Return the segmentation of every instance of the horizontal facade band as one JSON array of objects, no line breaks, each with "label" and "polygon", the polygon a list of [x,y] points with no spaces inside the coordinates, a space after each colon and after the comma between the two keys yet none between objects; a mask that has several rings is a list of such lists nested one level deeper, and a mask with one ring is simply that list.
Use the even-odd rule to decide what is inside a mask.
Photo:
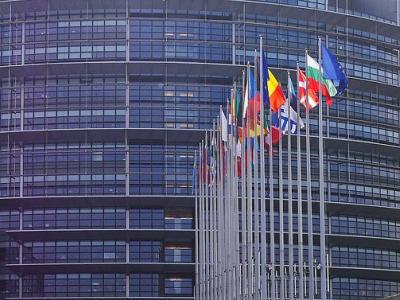
[{"label": "horizontal facade band", "polygon": [[400,209],[396,207],[388,207],[372,205],[360,204],[341,202],[326,202],[327,206],[327,210],[329,215],[339,215],[360,216],[374,218],[381,218],[387,220],[391,220],[395,221],[400,220]]},{"label": "horizontal facade band", "polygon": [[[21,130],[5,132],[0,132],[0,140],[7,141],[11,144],[15,143],[19,144],[28,143],[87,142],[125,142],[126,138],[129,144],[184,145],[198,145],[205,135],[205,130],[197,129],[161,128],[87,128],[83,129],[57,129],[35,130]],[[364,152],[388,155],[392,156],[396,158],[400,158],[400,146],[367,141],[332,137],[325,137],[324,140],[326,150],[348,149],[349,151]],[[318,136],[311,136],[310,141],[313,148],[318,146]],[[288,142],[284,140],[284,146]],[[296,137],[292,136],[294,142]],[[306,139],[303,135],[301,139]]]},{"label": "horizontal facade band", "polygon": [[126,240],[150,240],[154,239],[171,240],[175,242],[192,242],[194,239],[195,231],[190,229],[58,229],[54,230],[10,230],[5,232],[15,240],[19,241],[40,240],[49,240],[53,241],[57,240],[61,241],[66,240]]},{"label": "horizontal facade band", "polygon": [[[75,208],[96,207],[94,206],[105,207],[138,208],[155,208],[166,207],[189,208],[194,208],[194,196],[161,194],[159,195],[132,195],[128,196],[122,195],[107,195],[55,196],[35,196],[13,197],[1,198],[1,205],[4,209],[18,207],[22,209],[27,208]],[[361,216],[376,218],[378,217],[390,220],[400,220],[400,208],[360,204],[345,202],[338,202],[326,201],[326,205],[330,215],[338,215]],[[313,211],[319,211],[319,201],[313,201]],[[293,198],[293,210],[297,212],[297,198]],[[284,198],[284,210],[287,210],[287,203],[288,199]],[[303,199],[303,211],[306,211],[306,199]],[[276,203],[275,209],[279,209],[279,203]],[[265,200],[270,200],[267,196]],[[275,198],[275,203],[279,200]]]},{"label": "horizontal facade band", "polygon": [[[228,11],[234,14],[241,14],[244,10],[249,14],[261,14],[262,11],[267,15],[274,15],[278,14],[281,17],[308,20],[317,20],[320,22],[332,25],[338,25],[347,24],[352,27],[362,29],[371,28],[376,29],[376,23],[379,23],[379,31],[383,32],[396,38],[400,39],[400,34],[396,25],[391,23],[373,19],[363,16],[312,8],[283,4],[271,3],[267,3],[259,1],[235,0],[221,1],[208,0],[200,1],[190,1],[170,0],[166,2],[162,0],[120,0],[108,1],[88,0],[84,1],[80,0],[72,0],[68,1],[58,0],[30,0],[30,5],[26,5],[27,1],[19,0],[8,0],[0,4],[0,14],[7,15],[10,11],[20,14],[25,13],[29,7],[29,12],[42,12],[48,9],[53,10],[81,9],[81,10],[98,8],[109,9],[159,9],[164,10],[167,6],[170,10],[174,9],[200,11],[206,10],[211,11]],[[393,12],[388,4],[387,11],[387,15]],[[371,12],[372,16],[376,12]]]},{"label": "horizontal facade band", "polygon": [[13,208],[17,207],[24,208],[75,208],[98,207],[112,208],[116,207],[127,208],[160,208],[164,207],[185,208],[194,208],[194,198],[190,196],[174,195],[134,195],[130,196],[120,195],[96,195],[94,196],[86,195],[80,196],[44,196],[0,198],[1,208]]},{"label": "horizontal facade band", "polygon": [[148,262],[138,263],[97,263],[54,263],[32,264],[7,264],[6,267],[17,273],[32,273],[36,274],[45,273],[62,273],[89,272],[112,273],[152,273],[175,274],[192,274],[194,271],[195,263],[152,263]]},{"label": "horizontal facade band", "polygon": [[97,129],[62,129],[40,130],[36,130],[5,132],[0,132],[0,137],[10,134],[10,142],[23,143],[78,142],[124,142],[126,138],[128,143],[133,145],[137,144],[174,145],[197,145],[204,137],[205,131],[200,129],[186,129],[164,128],[131,128],[127,129],[109,128]]},{"label": "horizontal facade band", "polygon": [[[33,208],[67,208],[108,207],[112,208],[116,207],[125,208],[160,208],[164,207],[185,208],[194,208],[194,197],[181,195],[132,195],[128,196],[122,195],[84,195],[80,196],[31,196],[3,198],[0,201],[3,209],[19,207],[20,209]],[[390,220],[400,220],[400,208],[350,203],[346,202],[338,202],[326,201],[326,205],[329,215],[337,215],[360,216],[375,218],[380,218]],[[319,202],[314,200],[312,204],[314,213],[319,211]],[[293,197],[293,211],[297,212],[297,199]],[[284,210],[287,211],[288,203],[288,199],[284,199]],[[275,209],[279,210],[279,199],[275,199]],[[307,207],[306,199],[303,199],[303,211],[306,211]],[[267,196],[266,200],[270,200]]]},{"label": "horizontal facade band", "polygon": [[400,250],[400,239],[380,237],[364,236],[360,235],[340,234],[326,234],[327,243],[329,247],[338,246],[349,246],[369,248],[376,248],[396,250]]},{"label": "horizontal facade band", "polygon": [[[78,300],[93,300],[102,299],[107,300],[122,299],[153,300],[191,300],[195,298],[193,297],[180,296],[178,297],[169,296],[161,297],[154,296],[148,297],[144,296],[138,297],[98,297],[100,296],[92,297],[86,297],[82,296],[84,297],[56,297],[57,300],[71,300],[69,299]],[[50,297],[25,297],[19,298],[7,297],[7,299],[12,300],[28,299],[31,300],[54,300],[54,297],[48,298]]]},{"label": "horizontal facade band", "polygon": [[[120,61],[116,60],[106,61],[82,61],[60,62],[8,65],[0,65],[0,78],[8,78],[9,75],[20,80],[27,77],[44,77],[72,75],[92,74],[93,75],[106,75],[133,76],[138,75],[142,76],[155,75],[170,76],[174,77],[178,76],[192,78],[194,75],[197,79],[200,75],[207,79],[207,82],[212,82],[212,78],[241,78],[242,70],[247,66],[240,64],[233,64],[206,62],[190,61],[167,61],[155,60],[154,59],[147,61]],[[393,85],[378,81],[349,76],[350,84],[351,89],[368,90],[375,92],[377,88],[384,88],[385,93],[390,94],[397,95],[399,86]],[[278,78],[285,78],[287,75],[287,71],[295,72],[295,69],[285,68],[270,68],[277,73]]]},{"label": "horizontal facade band", "polygon": [[394,281],[399,281],[400,277],[400,270],[380,269],[371,268],[353,267],[355,266],[349,267],[345,267],[331,266],[330,269],[331,275],[330,273],[331,278],[341,277],[350,278],[377,279],[381,280]]}]

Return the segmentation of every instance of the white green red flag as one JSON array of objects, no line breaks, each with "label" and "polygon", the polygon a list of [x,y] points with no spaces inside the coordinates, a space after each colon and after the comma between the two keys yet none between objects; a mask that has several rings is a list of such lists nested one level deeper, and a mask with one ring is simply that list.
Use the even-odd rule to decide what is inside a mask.
[{"label": "white green red flag", "polygon": [[[308,88],[318,93],[319,87],[319,83],[318,83],[321,77],[322,95],[326,97],[326,101],[328,105],[332,105],[333,102],[331,97],[336,96],[337,92],[336,88],[332,81],[323,77],[323,69],[319,66],[318,62],[311,57],[312,56],[307,55],[306,67],[306,73],[308,80]],[[321,70],[321,75],[320,73]]]}]

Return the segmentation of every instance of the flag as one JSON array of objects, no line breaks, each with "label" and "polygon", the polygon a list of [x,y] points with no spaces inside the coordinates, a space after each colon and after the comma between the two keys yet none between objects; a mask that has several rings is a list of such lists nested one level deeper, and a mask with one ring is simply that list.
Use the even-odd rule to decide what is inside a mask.
[{"label": "flag", "polygon": [[[298,84],[299,88],[299,91],[300,103],[304,105],[307,109],[309,109],[313,108],[319,104],[319,100],[317,95],[315,91],[309,87],[307,93],[306,90],[306,77],[304,73],[299,69],[299,76],[298,74],[299,80]],[[306,93],[307,95],[307,100],[306,97]]]},{"label": "flag", "polygon": [[323,74],[324,78],[329,79],[333,81],[337,87],[338,94],[342,94],[346,90],[348,86],[348,79],[343,70],[342,66],[337,60],[334,54],[326,47],[322,47],[322,60]]},{"label": "flag", "polygon": [[277,115],[273,116],[273,125],[278,128],[280,127],[283,134],[288,134],[286,133],[290,130],[293,134],[297,133],[297,131],[298,127],[303,128],[304,124],[301,118],[299,120],[299,124],[297,124],[297,120],[298,116],[296,111],[290,106],[290,121],[289,119],[289,115],[288,102],[287,102],[280,108],[281,114],[281,118],[280,123],[279,125],[279,120]]},{"label": "flag", "polygon": [[236,157],[237,171],[238,177],[241,177],[241,156],[242,158],[241,149],[242,145],[241,145],[240,141],[238,141],[236,147],[236,149],[235,153]]},{"label": "flag", "polygon": [[271,108],[272,111],[277,112],[278,112],[280,107],[285,103],[285,96],[281,87],[279,83],[273,74],[269,69],[268,71],[268,79],[267,83],[269,99],[269,104]]},{"label": "flag", "polygon": [[237,173],[239,178],[241,178],[242,174],[241,169],[241,157],[237,157]]},{"label": "flag", "polygon": [[266,56],[264,52],[262,55],[262,66],[260,69],[263,73],[263,81],[264,79],[263,88],[263,100],[265,105],[268,106],[269,106],[270,101],[269,97],[268,84],[264,84],[268,82],[269,78],[268,65],[267,66]]},{"label": "flag", "polygon": [[323,77],[324,70],[321,66],[322,74],[320,74],[320,67],[317,61],[314,60],[311,56],[307,55],[307,60],[306,64],[307,66],[306,73],[308,81],[308,87],[318,93],[319,87],[319,79],[321,76],[322,95],[326,97],[327,104],[330,105],[333,103],[331,98],[337,94],[337,91],[332,81]]},{"label": "flag", "polygon": [[236,111],[235,111],[237,122],[239,122],[242,117],[242,103],[240,96],[239,89],[236,89],[236,93],[235,98],[236,103],[235,105]]},{"label": "flag", "polygon": [[246,117],[247,109],[248,108],[250,99],[252,99],[255,95],[255,85],[254,74],[252,70],[250,69],[249,68],[247,80],[245,93],[245,97],[243,107],[242,117],[244,118]]},{"label": "flag", "polygon": [[231,102],[229,106],[230,108],[230,114],[232,118],[232,119],[234,122],[237,116],[236,113],[237,112],[236,105],[236,94],[234,90],[232,90],[231,95]]},{"label": "flag", "polygon": [[227,142],[228,140],[228,124],[227,119],[222,109],[222,107],[220,107],[220,113],[221,129],[221,133],[222,141]]},{"label": "flag", "polygon": [[291,107],[294,107],[292,108],[297,109],[297,102],[296,93],[292,82],[291,77],[289,77],[288,88],[288,97]]},{"label": "flag", "polygon": [[[272,139],[272,143],[273,145],[278,143],[280,139],[281,135],[278,127],[277,127],[273,125],[271,128]],[[269,137],[267,136],[265,136],[265,145],[268,146],[269,144]],[[276,117],[277,119],[277,114],[273,113],[272,112],[272,116],[273,122]]]},{"label": "flag", "polygon": [[[259,121],[260,105],[260,94],[258,91],[255,96],[255,97],[252,98],[249,103],[249,107],[250,123],[254,123],[254,119],[257,119],[255,120]],[[254,125],[253,126],[254,128]]]}]

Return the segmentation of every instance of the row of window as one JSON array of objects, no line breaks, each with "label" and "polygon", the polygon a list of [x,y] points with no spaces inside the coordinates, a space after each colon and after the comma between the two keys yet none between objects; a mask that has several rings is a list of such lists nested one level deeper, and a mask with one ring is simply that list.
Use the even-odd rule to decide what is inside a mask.
[{"label": "row of window", "polygon": [[[195,21],[168,21],[164,24],[164,20],[142,20],[136,24],[141,40],[132,40],[130,55],[132,59],[176,59],[224,62],[230,63],[232,59],[232,47],[230,43],[218,44],[222,40],[232,39],[230,31],[223,28],[231,24],[205,23],[200,30],[199,23]],[[101,41],[85,42],[83,46],[79,41],[81,37],[80,29],[85,31],[86,40],[92,40],[96,38],[87,33],[86,26],[80,27],[75,24],[71,27],[74,34],[60,34],[58,41],[69,38],[68,42],[56,44],[48,41],[48,45],[40,45],[38,41],[34,44],[29,44],[30,33],[40,41],[49,36],[58,37],[46,31],[54,27],[41,23],[27,23],[28,29],[25,62],[40,62],[58,60],[118,59],[122,61],[125,57],[126,46],[123,38],[120,42],[109,43],[114,37],[104,37],[108,42]],[[257,39],[261,31],[271,47],[295,48],[304,48],[311,49],[310,44],[303,45],[306,33],[266,27],[258,29],[250,24],[246,29],[246,43],[252,43],[252,38]],[[349,75],[385,82],[391,84],[398,84],[398,71],[389,67],[385,68],[377,68],[370,65],[346,62]],[[356,57],[375,58],[380,61],[386,61],[390,64],[396,63],[397,54],[388,50],[375,50],[360,46],[355,48],[353,43],[347,47],[352,51],[356,51]],[[291,55],[283,52],[278,54],[276,50],[268,49],[270,65],[275,66],[295,66],[296,61],[303,61],[303,55]],[[5,44],[0,51],[0,62],[7,63],[21,63],[22,47],[19,43],[20,50]],[[198,41],[202,37],[207,41],[213,42],[209,36],[214,36],[215,41],[211,44],[195,43],[183,43],[175,40],[180,38]],[[251,51],[245,50],[243,54],[236,57],[238,62],[244,63],[251,58]],[[112,30],[112,26],[105,26],[102,34],[117,35],[118,28],[116,24]],[[342,45],[333,44],[331,47],[344,51]],[[316,48],[317,40],[315,35],[310,43]],[[235,46],[239,51],[244,46],[239,41]],[[240,35],[242,31],[238,30],[239,34],[238,41],[245,40]],[[160,38],[159,42],[150,41],[148,40]],[[118,23],[114,20],[107,20],[108,23]],[[79,23],[73,21],[60,23]],[[227,35],[221,39],[219,34]],[[38,29],[32,29],[28,27],[38,27]],[[133,31],[133,37],[137,36]],[[209,34],[212,29],[213,35]],[[348,55],[347,48],[345,55]]]},{"label": "row of window", "polygon": [[359,248],[353,248],[347,247],[341,246],[343,247],[335,247],[331,248],[331,261],[334,266],[342,266],[363,267],[370,268],[389,269],[393,269],[398,270],[400,266],[400,252],[393,251],[385,249]]},{"label": "row of window", "polygon": [[[22,229],[26,230],[53,229],[83,229],[87,228],[122,229],[126,228],[126,210],[122,208],[64,208],[48,209],[25,209],[22,213]],[[143,208],[139,209],[129,209],[129,228],[134,229],[193,229],[193,219],[192,212],[187,210],[182,210],[146,209]],[[16,210],[0,210],[0,229],[20,229],[20,213]]]},{"label": "row of window", "polygon": [[[56,209],[44,209],[24,210],[22,214],[22,227],[25,230],[36,229],[56,229],[115,228],[126,228],[126,210],[121,208],[73,208],[65,209],[60,208]],[[330,228],[330,233],[337,234],[348,234],[372,236],[379,237],[400,238],[400,222],[390,221],[383,219],[361,217],[343,216],[332,216],[329,218]],[[143,209],[131,209],[129,212],[129,228],[136,229],[192,229],[194,225],[191,212],[183,210]],[[19,229],[20,223],[19,211],[14,210],[2,210],[0,213],[0,229]],[[319,233],[319,219],[317,215],[313,215],[313,233]],[[293,229],[295,233],[298,229],[298,221],[297,214],[293,213]],[[308,218],[305,214],[303,217],[303,231],[307,233],[308,227]],[[274,217],[274,229],[279,231],[279,217],[277,212]],[[284,212],[284,231],[288,232],[288,215]],[[270,216],[267,214],[267,221]]]},{"label": "row of window", "polygon": [[339,234],[347,234],[369,236],[379,237],[392,238],[400,239],[400,221],[389,221],[384,219],[350,216],[330,216],[330,233]]},{"label": "row of window", "polygon": [[25,22],[25,42],[29,43],[45,41],[63,41],[88,39],[93,40],[116,39],[125,39],[126,33],[125,35],[126,20],[108,19],[104,20],[100,19],[88,20],[66,21],[51,22],[53,21],[45,22]]},{"label": "row of window", "polygon": [[[232,63],[232,57],[235,56],[236,63],[244,64],[243,59],[244,53],[255,51],[251,48],[245,50],[238,48],[236,53],[232,54],[232,47],[227,44],[205,44],[189,42],[165,42],[139,41],[132,44],[130,50],[130,56],[132,60],[163,60],[192,61],[227,63],[228,64]],[[126,46],[123,44],[106,44],[105,42],[100,45],[94,44],[87,45],[87,41],[84,46],[79,44],[71,46],[64,46],[44,47],[37,44],[35,48],[25,49],[25,62],[32,63],[60,61],[104,60],[124,60],[126,57]],[[348,75],[365,79],[382,82],[392,85],[399,85],[398,69],[391,66],[379,67],[370,64],[347,61],[344,65]],[[276,51],[273,50],[267,53],[267,58],[271,66],[276,67],[290,67],[295,68],[297,62],[303,62],[304,58],[302,54],[294,50],[282,50]],[[14,60],[21,60],[21,53],[16,50],[0,51],[0,63],[7,64],[10,55],[14,65]],[[247,60],[252,60],[251,56],[246,54]]]},{"label": "row of window", "polygon": [[360,204],[369,205],[373,205],[391,207],[396,207],[400,208],[400,201],[399,203],[400,191],[396,188],[384,187],[380,187],[373,185],[364,185],[348,183],[350,181],[345,179],[341,182],[332,182],[328,183],[329,195],[328,199],[333,202],[340,202]]},{"label": "row of window", "polygon": [[332,291],[334,299],[353,300],[374,300],[379,298],[383,298],[395,295],[400,293],[400,281],[389,281],[368,279],[348,278],[332,278]]},{"label": "row of window", "polygon": [[[125,170],[125,150],[123,144],[97,144],[75,143],[61,144],[39,144],[25,145],[23,157],[24,163],[24,188],[27,196],[32,187],[43,193],[40,189],[48,189],[48,196],[53,188],[70,188],[71,192],[84,194],[106,193],[101,185],[95,186],[97,182],[105,182],[112,190],[118,187],[118,193],[124,192]],[[396,201],[397,189],[399,179],[396,167],[400,163],[392,157],[360,155],[354,152],[348,154],[355,157],[351,161],[345,153],[338,156],[331,152],[332,159],[326,159],[329,168],[330,180],[328,192],[332,201],[342,201],[347,202],[346,197],[354,197],[354,193],[362,195],[363,201],[368,201],[373,198],[372,204],[383,205],[374,201]],[[193,147],[181,146],[139,145],[130,145],[130,178],[131,188],[140,187],[140,184],[147,185],[156,184],[163,188],[167,178],[167,183],[180,183],[186,186],[188,192],[191,188],[191,181],[193,161]],[[0,166],[7,171],[8,177],[4,176],[0,179],[0,185],[4,194],[14,188],[19,189],[21,152],[18,147],[8,150],[4,147],[0,154]],[[283,153],[283,177],[287,179],[287,164],[286,153]],[[318,176],[318,161],[316,157],[312,162],[312,174]],[[278,157],[274,157],[274,166],[276,170],[280,164]],[[297,162],[293,159],[292,172],[297,173]],[[305,174],[305,165],[303,161],[301,172]],[[293,191],[296,197],[297,190],[295,185]],[[356,181],[357,185],[347,185]],[[311,188],[319,188],[314,183]],[[97,189],[90,191],[91,186]],[[69,181],[70,187],[66,186]]]},{"label": "row of window", "polygon": [[[364,99],[368,101],[363,101],[356,95],[357,99],[351,98],[352,99],[341,98],[337,98],[335,105],[332,105],[329,110],[329,116],[334,117],[346,118],[374,122],[380,122],[388,126],[399,126],[399,112],[396,106],[384,106],[374,102],[368,102],[373,99]],[[392,98],[392,103],[396,105],[397,101],[393,101]]]},{"label": "row of window", "polygon": [[350,180],[353,182],[368,183],[377,185],[392,186],[399,186],[400,182],[400,174],[399,169],[393,168],[396,166],[386,167],[379,165],[366,165],[361,162],[329,161],[328,163],[329,167],[329,171],[330,179],[336,181]]},{"label": "row of window", "polygon": [[23,297],[125,297],[127,292],[126,289],[129,288],[129,296],[137,297],[142,296],[171,296],[175,295],[182,296],[191,296],[193,293],[193,287],[192,278],[181,276],[172,277],[159,274],[129,274],[129,286],[127,286],[126,275],[121,273],[108,273],[104,274],[84,273],[75,273],[65,274],[60,273],[56,274],[27,274],[23,276],[22,281]]},{"label": "row of window", "polygon": [[[130,38],[134,40],[141,39],[156,39],[214,41],[225,41],[230,42],[232,38],[232,25],[216,19],[206,19],[198,20],[176,19],[172,18],[168,20],[153,17],[140,20],[130,19]],[[64,20],[56,22],[51,21],[27,22],[25,26],[25,42],[29,43],[45,41],[69,41],[90,39],[91,40],[106,40],[125,39],[126,19],[117,19],[111,17],[107,19],[90,19],[68,21]],[[293,41],[305,42],[304,37],[296,38],[296,31],[281,28],[275,29],[276,24],[272,19],[268,21],[272,26],[265,27],[255,26],[250,22],[246,27],[246,42],[255,44],[259,35],[263,35],[270,45],[280,44],[280,46],[297,48]],[[10,27],[7,23],[1,26],[0,31],[6,45],[10,42],[20,44],[22,40],[22,26],[18,23],[11,25],[11,41],[10,38]],[[356,51],[357,56],[375,57],[375,53],[383,52],[384,56],[378,56],[379,59],[397,59],[394,55],[390,55],[390,51],[386,50],[388,55],[386,56],[384,51],[376,52],[375,48],[367,47],[358,43],[350,42],[348,51]],[[236,41],[243,41],[243,24],[238,22],[236,32]],[[335,38],[330,40],[330,46],[336,48]],[[339,39],[339,50],[343,48],[343,41]],[[312,40],[313,46],[317,45],[316,37]],[[310,43],[302,48],[310,49]],[[285,25],[283,21],[277,25]],[[302,35],[307,36],[306,30]],[[336,31],[331,29],[330,33]]]},{"label": "row of window", "polygon": [[[130,128],[180,128],[187,129],[198,128],[202,129],[209,128],[218,112],[219,106],[215,105],[181,105],[175,105],[170,108],[161,106],[161,107],[156,104],[140,105],[140,107],[133,106],[130,110]],[[96,128],[124,128],[126,124],[125,109],[97,109],[93,110],[45,111],[28,112],[24,113],[24,130],[53,129]],[[368,124],[344,122],[332,118],[328,120],[329,124],[329,137],[337,138],[352,139],[390,144],[396,144],[400,143],[400,135],[397,129],[389,129],[379,126],[370,126],[375,123]],[[21,122],[19,112],[11,113],[5,113],[0,115],[0,130],[6,131],[13,130],[19,130]],[[317,133],[317,126],[311,126],[311,133]]]},{"label": "row of window", "polygon": [[[21,91],[24,90],[24,109],[31,110],[65,110],[81,108],[83,106],[91,109],[124,108],[125,104],[126,85],[124,77],[99,77],[88,74],[81,77],[67,77],[31,78],[26,80],[22,83],[19,81],[4,79],[0,81],[0,108],[5,112],[14,110],[19,113],[21,106]],[[217,83],[222,78],[208,78],[207,83],[201,82],[189,82],[188,78],[176,77],[172,82],[159,82],[151,83],[131,78],[129,82],[129,92],[131,105],[155,103],[192,104],[219,104],[230,95],[230,86]],[[397,125],[393,121],[398,119],[396,114],[399,101],[397,95],[391,95],[386,92],[384,87],[378,87],[373,91],[365,89],[361,90],[348,89],[348,100],[342,96],[337,97],[329,110],[329,115],[344,117],[348,115],[357,119],[365,115],[370,117],[362,120],[370,120],[370,118],[377,117],[376,112],[379,111],[379,120],[387,120],[390,124]],[[287,82],[283,81],[281,85],[285,88]]]},{"label": "row of window", "polygon": [[[130,241],[129,244],[124,241],[68,241],[24,242],[22,251],[23,259],[23,263],[82,263],[87,262],[91,263],[100,262],[116,262],[125,263],[126,261],[133,262],[193,262],[192,246],[184,243],[175,243],[172,241],[165,242],[161,241],[150,241],[142,240],[140,241]],[[128,245],[129,247],[129,257],[126,257]]]},{"label": "row of window", "polygon": [[[125,175],[107,174],[90,175],[78,174],[71,174],[69,175],[43,175],[25,176],[23,188],[24,196],[63,195],[125,195],[126,186],[125,183]],[[164,166],[156,165],[138,166],[140,171],[146,171],[146,176],[137,171],[131,173],[129,189],[132,195],[137,194],[161,195],[166,194],[192,194],[192,188],[191,165],[185,164],[184,166],[168,169],[170,175],[165,173]],[[327,201],[363,204],[392,207],[400,207],[398,196],[400,192],[397,187],[375,186],[371,185],[367,182],[363,184],[355,184],[349,183],[349,178],[342,178],[341,182],[332,180],[326,184]],[[0,195],[7,197],[18,196],[21,192],[18,172],[16,176],[2,177],[0,181]],[[317,202],[319,195],[318,180],[312,180],[311,198]],[[307,199],[306,181],[302,181],[302,198]],[[274,191],[274,197],[279,197],[278,183],[276,181]],[[297,188],[293,187],[292,193],[293,198],[297,199]],[[283,192],[284,199],[288,197],[288,191],[285,185]],[[177,173],[173,173],[176,169]],[[134,174],[135,178],[131,178]]]}]

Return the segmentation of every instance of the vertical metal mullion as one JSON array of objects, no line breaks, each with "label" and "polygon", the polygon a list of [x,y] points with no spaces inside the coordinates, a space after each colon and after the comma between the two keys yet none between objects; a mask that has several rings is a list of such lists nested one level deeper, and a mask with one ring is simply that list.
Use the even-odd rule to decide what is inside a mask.
[{"label": "vertical metal mullion", "polygon": [[234,23],[232,23],[232,64],[236,65],[236,24]]},{"label": "vertical metal mullion", "polygon": [[246,4],[247,3],[243,2],[243,64],[246,64],[246,31]]},{"label": "vertical metal mullion", "polygon": [[130,86],[129,82],[128,69],[126,65],[125,76],[125,108],[126,106],[125,113],[125,137],[124,141],[125,161],[125,195],[128,196],[130,195],[130,152],[128,134],[128,130],[130,125],[129,120],[130,107],[129,100],[130,96],[129,95],[129,86]]},{"label": "vertical metal mullion", "polygon": [[126,20],[126,29],[125,27],[126,33],[126,50],[125,48],[126,54],[126,59],[125,57],[127,64],[130,60],[130,25],[129,8],[129,4],[128,0],[126,0],[125,4],[126,14],[125,16]]},{"label": "vertical metal mullion", "polygon": [[25,63],[25,26],[26,24],[24,19],[22,22],[22,35],[21,40],[22,38],[21,43],[21,64],[24,65]]},{"label": "vertical metal mullion", "polygon": [[22,142],[20,145],[20,151],[19,164],[20,162],[19,170],[20,174],[19,179],[19,196],[22,197],[23,197],[24,193],[23,194],[24,172],[24,165],[23,148],[24,144]]}]

